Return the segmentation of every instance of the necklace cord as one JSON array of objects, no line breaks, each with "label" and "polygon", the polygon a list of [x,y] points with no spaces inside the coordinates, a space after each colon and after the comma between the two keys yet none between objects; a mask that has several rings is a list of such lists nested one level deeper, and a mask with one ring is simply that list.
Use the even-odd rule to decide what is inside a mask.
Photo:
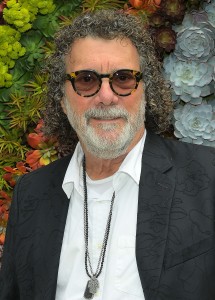
[{"label": "necklace cord", "polygon": [[[111,201],[109,214],[108,216],[107,223],[106,227],[101,251],[98,262],[97,268],[95,274],[93,271],[89,253],[88,243],[89,239],[89,233],[88,212],[88,197],[87,193],[86,172],[86,160],[84,155],[82,164],[83,170],[83,179],[84,199],[84,230],[85,250],[85,269],[88,276],[88,277],[93,278],[98,278],[98,277],[101,273],[103,268],[104,260],[107,247],[108,237],[109,237],[111,221],[112,217],[113,206],[115,197],[115,190],[113,193]],[[90,272],[89,272],[88,268],[88,264],[89,264]]]}]

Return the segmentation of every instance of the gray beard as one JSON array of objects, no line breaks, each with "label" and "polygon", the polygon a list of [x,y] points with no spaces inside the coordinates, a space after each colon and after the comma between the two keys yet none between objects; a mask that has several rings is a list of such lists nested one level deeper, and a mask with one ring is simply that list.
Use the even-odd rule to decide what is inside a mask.
[{"label": "gray beard", "polygon": [[[96,157],[103,159],[113,159],[118,157],[126,153],[128,148],[135,136],[135,135],[140,128],[144,126],[145,106],[144,98],[141,102],[138,112],[135,114],[129,114],[125,109],[117,107],[101,108],[92,108],[86,111],[84,115],[80,117],[73,111],[67,99],[65,99],[64,102],[67,113],[68,120],[73,128],[76,132],[80,140],[89,152]],[[89,125],[90,118],[110,119],[119,118],[123,118],[125,121],[125,125],[121,129],[118,135],[111,139],[109,135],[109,137],[99,135],[93,127]],[[115,131],[121,126],[117,124],[99,124],[97,127],[110,134],[111,132],[115,133]]]}]

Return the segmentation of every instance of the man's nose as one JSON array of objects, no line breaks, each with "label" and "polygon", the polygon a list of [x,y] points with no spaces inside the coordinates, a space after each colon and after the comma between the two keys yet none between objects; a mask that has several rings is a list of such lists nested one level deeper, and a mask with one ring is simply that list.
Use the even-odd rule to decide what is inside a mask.
[{"label": "man's nose", "polygon": [[99,91],[95,96],[95,104],[97,105],[101,104],[106,105],[113,105],[118,103],[119,97],[119,96],[115,94],[111,88],[108,78],[103,78],[102,81],[101,87]]}]

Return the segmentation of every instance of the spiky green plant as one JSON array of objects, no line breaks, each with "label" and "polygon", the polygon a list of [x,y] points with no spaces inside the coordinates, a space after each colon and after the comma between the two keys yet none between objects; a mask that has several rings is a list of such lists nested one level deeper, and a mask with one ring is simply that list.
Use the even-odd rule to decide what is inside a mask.
[{"label": "spiky green plant", "polygon": [[[0,127],[0,160],[3,165],[6,158],[7,156],[9,160],[8,154],[9,155],[15,155],[16,159],[18,157],[22,159],[24,159],[25,153],[28,149],[28,147],[23,143],[22,136],[20,133],[20,130],[15,129],[7,130],[3,129],[5,128]],[[2,159],[4,160],[2,163]]]},{"label": "spiky green plant", "polygon": [[82,6],[84,11],[93,11],[101,9],[108,9],[115,8],[122,9],[124,5],[127,1],[123,0],[109,0],[84,0]]},{"label": "spiky green plant", "polygon": [[32,97],[40,96],[41,98],[45,97],[46,92],[47,88],[46,81],[47,83],[47,74],[39,73],[37,74],[36,74],[33,81],[29,81],[29,82],[25,84],[26,89],[26,93],[27,92],[32,94]]},{"label": "spiky green plant", "polygon": [[10,116],[10,127],[13,128],[19,128],[26,132],[28,125],[32,124],[32,122],[35,123],[41,118],[41,111],[44,106],[43,100],[41,97],[37,96],[33,96],[32,94],[28,94],[25,96],[18,94],[20,93],[16,93],[11,95],[11,102],[8,103],[9,108],[8,113],[9,118]]}]

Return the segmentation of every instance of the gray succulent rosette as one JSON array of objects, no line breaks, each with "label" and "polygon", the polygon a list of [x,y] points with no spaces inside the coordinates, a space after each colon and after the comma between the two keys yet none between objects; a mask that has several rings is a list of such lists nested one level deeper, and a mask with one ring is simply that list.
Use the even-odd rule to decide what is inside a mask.
[{"label": "gray succulent rosette", "polygon": [[174,113],[173,123],[175,130],[175,135],[178,139],[196,144],[202,144],[215,147],[215,111],[214,107],[215,97],[215,24],[209,20],[209,7],[214,9],[213,15],[215,20],[215,0],[205,6],[205,10],[200,12],[194,11],[192,13],[186,14],[182,24],[174,28],[177,33],[177,42],[175,51],[164,59],[163,68],[164,66],[164,74],[172,89],[173,100],[176,106]]},{"label": "gray succulent rosette", "polygon": [[175,136],[182,140],[182,141],[189,142],[196,144],[201,144],[203,145],[215,147],[215,106],[206,103],[202,103],[201,105],[196,106],[189,104],[181,105],[180,104],[174,112],[175,124]]},{"label": "gray succulent rosette", "polygon": [[177,42],[174,54],[180,60],[185,61],[190,60],[200,62],[206,62],[215,55],[215,28],[209,23],[204,22],[199,24],[201,26],[193,26],[189,28],[186,28],[179,32],[177,36]]}]

